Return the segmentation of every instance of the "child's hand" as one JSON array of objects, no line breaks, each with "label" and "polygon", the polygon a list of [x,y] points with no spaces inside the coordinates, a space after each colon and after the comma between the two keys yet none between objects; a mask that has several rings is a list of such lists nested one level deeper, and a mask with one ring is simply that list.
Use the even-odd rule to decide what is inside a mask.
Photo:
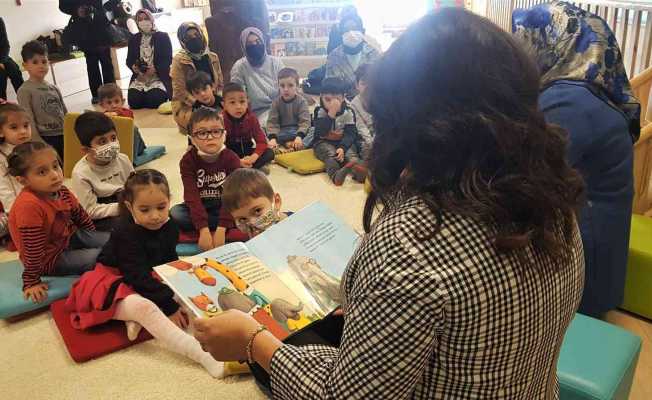
[{"label": "child's hand", "polygon": [[186,314],[180,309],[178,309],[175,313],[169,316],[169,319],[176,325],[181,329],[184,330],[188,327],[188,318]]},{"label": "child's hand", "polygon": [[336,157],[335,157],[338,162],[342,162],[344,159],[344,151],[342,148],[338,148],[336,151]]},{"label": "child's hand", "polygon": [[273,138],[269,140],[268,145],[271,149],[274,149],[278,147],[277,139]]},{"label": "child's hand", "polygon": [[47,298],[48,286],[46,283],[40,283],[33,286],[23,290],[24,298],[27,300],[31,298],[34,303],[41,303]]},{"label": "child's hand", "polygon": [[342,101],[338,98],[334,98],[330,101],[329,106],[331,107],[327,109],[329,117],[333,119],[337,116],[336,115],[340,110],[342,105]]},{"label": "child's hand", "polygon": [[303,139],[302,141],[301,137],[297,136],[294,140],[292,144],[292,146],[295,150],[299,150],[303,149],[304,145],[303,144]]},{"label": "child's hand", "polygon": [[110,112],[105,112],[105,116],[106,115],[110,117],[116,117],[117,115],[117,113],[116,112],[108,111]]},{"label": "child's hand", "polygon": [[202,251],[206,251],[211,249],[214,248],[213,243],[213,239],[210,232],[208,228],[204,228],[200,230],[200,234],[198,242],[198,245]]},{"label": "child's hand", "polygon": [[240,160],[240,164],[242,168],[251,168],[253,164],[254,163],[250,162],[249,157],[245,157]]}]

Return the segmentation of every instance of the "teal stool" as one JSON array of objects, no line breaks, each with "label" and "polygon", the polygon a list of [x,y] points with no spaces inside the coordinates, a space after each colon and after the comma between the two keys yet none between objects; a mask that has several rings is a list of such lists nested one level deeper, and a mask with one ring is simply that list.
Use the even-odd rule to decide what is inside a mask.
[{"label": "teal stool", "polygon": [[0,264],[0,319],[5,319],[13,317],[42,308],[47,307],[50,303],[68,296],[71,286],[78,278],[78,276],[64,276],[60,277],[46,276],[41,279],[43,282],[48,284],[48,295],[45,301],[37,304],[30,300],[23,299],[22,284],[22,277],[23,267],[20,261],[17,260]]},{"label": "teal stool", "polygon": [[639,337],[621,328],[577,313],[566,333],[557,366],[557,372],[560,389],[560,400],[626,400],[629,395],[641,347],[641,341]]}]

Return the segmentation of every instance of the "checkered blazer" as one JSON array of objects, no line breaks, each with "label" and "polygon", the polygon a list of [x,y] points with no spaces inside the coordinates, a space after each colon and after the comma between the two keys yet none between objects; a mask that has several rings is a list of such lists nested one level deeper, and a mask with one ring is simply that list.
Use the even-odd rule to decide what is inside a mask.
[{"label": "checkered blazer", "polygon": [[271,362],[271,384],[275,399],[558,399],[556,365],[564,334],[579,304],[584,278],[584,258],[578,230],[572,237],[570,255],[558,265],[530,247],[519,257],[515,254],[498,254],[491,244],[492,228],[465,217],[444,212],[441,230],[427,241],[417,239],[433,231],[435,218],[422,200],[413,197],[396,210],[382,214],[359,247],[347,268],[342,284],[346,301],[344,331],[340,348],[313,345],[301,347],[286,345],[276,351]]}]

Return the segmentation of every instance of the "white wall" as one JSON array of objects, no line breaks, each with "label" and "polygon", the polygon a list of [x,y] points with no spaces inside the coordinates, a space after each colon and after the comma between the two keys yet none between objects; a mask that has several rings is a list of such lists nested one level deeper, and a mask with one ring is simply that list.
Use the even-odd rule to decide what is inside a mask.
[{"label": "white wall", "polygon": [[[21,60],[20,55],[20,51],[24,43],[30,40],[36,39],[39,35],[46,35],[51,33],[55,29],[64,28],[71,17],[59,11],[58,6],[59,0],[23,0],[23,6],[17,6],[15,0],[0,0],[0,13],[6,25],[11,47],[11,55],[14,60],[20,64]],[[182,0],[157,0],[157,6],[168,10],[182,8]],[[141,4],[140,0],[131,0],[132,5],[138,10]]]}]

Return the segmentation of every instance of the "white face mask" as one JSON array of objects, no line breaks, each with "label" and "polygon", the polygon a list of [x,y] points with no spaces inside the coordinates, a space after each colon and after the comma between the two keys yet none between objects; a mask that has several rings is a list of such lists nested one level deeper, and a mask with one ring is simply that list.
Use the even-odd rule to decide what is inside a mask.
[{"label": "white face mask", "polygon": [[98,162],[103,163],[109,163],[115,159],[120,151],[120,145],[118,141],[110,142],[104,145],[94,148],[95,158]]},{"label": "white face mask", "polygon": [[343,45],[350,48],[354,48],[361,44],[364,39],[364,34],[360,31],[349,31],[345,33],[344,33],[342,37]]},{"label": "white face mask", "polygon": [[140,30],[144,33],[150,33],[153,29],[153,24],[151,21],[147,20],[143,20],[138,22],[138,26]]}]

